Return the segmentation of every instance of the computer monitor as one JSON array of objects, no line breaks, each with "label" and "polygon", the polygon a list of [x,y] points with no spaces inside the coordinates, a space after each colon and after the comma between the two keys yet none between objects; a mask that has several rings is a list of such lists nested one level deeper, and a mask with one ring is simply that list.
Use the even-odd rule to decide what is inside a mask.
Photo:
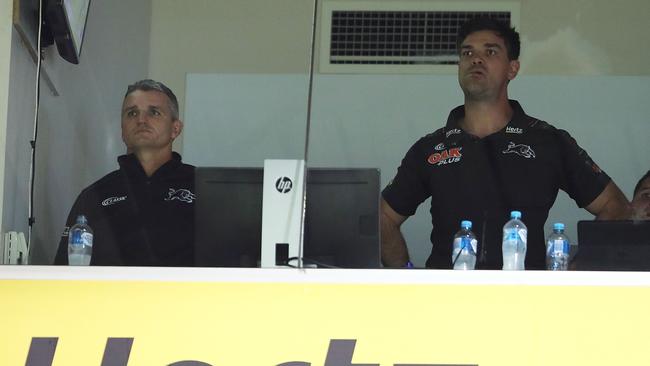
[{"label": "computer monitor", "polygon": [[[327,267],[352,268],[380,268],[379,217],[379,171],[375,169],[349,169],[309,168],[307,172],[306,189],[307,196],[304,234],[303,263]],[[231,168],[210,167],[196,169],[195,260],[196,265],[204,267],[259,267],[261,252],[263,168]]]},{"label": "computer monitor", "polygon": [[81,52],[89,10],[90,0],[50,0],[44,2],[45,6],[45,24],[48,25],[53,39],[62,58],[71,63],[78,64]]},{"label": "computer monitor", "polygon": [[633,271],[650,271],[650,221],[639,221],[618,220],[614,221],[578,221],[578,250],[571,266],[578,270],[606,271],[610,270]]}]

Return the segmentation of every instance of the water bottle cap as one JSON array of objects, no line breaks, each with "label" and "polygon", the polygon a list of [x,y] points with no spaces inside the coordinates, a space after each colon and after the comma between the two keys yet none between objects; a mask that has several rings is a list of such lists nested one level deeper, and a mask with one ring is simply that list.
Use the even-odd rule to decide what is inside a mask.
[{"label": "water bottle cap", "polygon": [[514,219],[520,219],[522,215],[520,211],[518,211],[514,210],[516,211],[511,211],[511,218]]},{"label": "water bottle cap", "polygon": [[563,230],[565,229],[565,225],[562,223],[555,223],[553,226],[554,230]]},{"label": "water bottle cap", "polygon": [[461,228],[470,229],[472,228],[472,222],[468,220],[462,220],[461,223]]},{"label": "water bottle cap", "polygon": [[78,215],[76,221],[77,224],[85,224],[87,223],[87,219],[85,215]]}]

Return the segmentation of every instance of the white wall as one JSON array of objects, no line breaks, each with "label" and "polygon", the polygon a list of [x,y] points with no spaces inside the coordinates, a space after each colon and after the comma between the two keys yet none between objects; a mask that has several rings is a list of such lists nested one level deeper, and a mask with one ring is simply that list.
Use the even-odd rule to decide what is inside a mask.
[{"label": "white wall", "polygon": [[[185,74],[192,73],[240,74],[244,73],[279,74],[307,74],[313,0],[183,0],[157,0],[152,3],[152,21],[150,71],[152,78],[165,80],[176,93],[182,103],[185,99]],[[647,16],[650,12],[650,1],[646,0],[520,0],[520,29],[522,40],[522,75],[650,75],[650,48],[641,46],[647,44]],[[473,0],[480,2],[491,2],[491,0]],[[395,0],[406,3],[411,0]]]},{"label": "white wall", "polygon": [[[126,86],[134,81],[148,77],[150,16],[151,12],[151,1],[92,1],[79,65],[69,64],[58,56],[54,47],[48,48],[45,59],[45,67],[61,96],[54,96],[46,85],[42,83],[35,196],[35,223],[32,244],[32,264],[49,263],[52,259],[70,207],[80,191],[95,180],[117,167],[116,156],[125,152],[120,135],[120,107]],[[12,48],[8,127],[7,131],[6,164],[3,227],[7,230],[27,231],[27,181],[29,166],[29,152],[28,143],[32,133],[35,64],[30,60],[26,50],[14,34]]]},{"label": "white wall", "polygon": [[[8,0],[0,0],[0,151],[5,151],[6,145],[6,137],[7,115],[9,88],[10,62],[12,38],[12,1]],[[5,159],[0,158],[0,197],[3,197],[5,188],[4,185],[5,165]],[[0,233],[5,233],[4,225],[0,222]],[[3,207],[0,203],[0,218],[3,214]]]},{"label": "white wall", "polygon": [[648,24],[648,14],[650,14],[650,3],[646,0],[622,0],[618,1],[602,0],[521,0],[521,4],[522,70],[524,74],[549,75],[650,75],[650,64],[646,61],[650,55],[650,48],[637,46],[640,44],[647,44]]},{"label": "white wall", "polygon": [[183,0],[154,0],[152,4],[150,73],[153,78],[163,80],[174,90],[181,102],[185,99],[185,75],[192,72],[261,73],[291,73],[306,72],[311,27],[312,0]]},{"label": "white wall", "polygon": [[[35,68],[31,58],[27,52],[16,31],[12,32],[9,105],[7,116],[7,138],[5,152],[6,173],[4,177],[5,193],[4,197],[2,222],[6,231],[15,231],[24,232],[27,239],[28,219],[28,201],[29,189],[28,184],[29,176],[30,146],[29,141],[32,140],[35,97],[34,91],[35,87]],[[19,79],[23,86],[15,85]]]}]

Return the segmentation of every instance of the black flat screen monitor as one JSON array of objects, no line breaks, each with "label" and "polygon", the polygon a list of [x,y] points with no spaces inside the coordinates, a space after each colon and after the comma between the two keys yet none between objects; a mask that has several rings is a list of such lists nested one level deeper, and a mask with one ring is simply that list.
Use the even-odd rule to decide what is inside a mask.
[{"label": "black flat screen monitor", "polygon": [[605,271],[615,270],[624,271],[650,271],[650,221],[636,221],[623,220],[619,221],[578,221],[578,250],[572,264],[575,269],[580,270]]},{"label": "black flat screen monitor", "polygon": [[[379,171],[375,169],[345,169],[309,168],[307,172],[306,213],[304,232],[303,260],[305,264],[343,268],[380,268],[379,217]],[[195,262],[198,267],[259,267],[261,252],[263,168],[222,168],[211,167],[196,169]]]},{"label": "black flat screen monitor", "polygon": [[84,37],[89,8],[90,4],[90,0],[44,0],[45,8],[45,23],[49,28],[60,55],[67,61],[74,64],[78,64]]}]

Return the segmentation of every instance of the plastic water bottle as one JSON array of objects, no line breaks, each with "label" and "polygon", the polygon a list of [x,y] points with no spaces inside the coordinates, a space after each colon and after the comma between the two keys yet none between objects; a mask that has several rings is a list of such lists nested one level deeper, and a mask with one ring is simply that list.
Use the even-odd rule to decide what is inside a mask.
[{"label": "plastic water bottle", "polygon": [[68,259],[69,265],[78,266],[82,265],[85,266],[89,265],[91,260],[93,240],[93,232],[88,224],[87,219],[84,215],[79,215],[76,220],[76,224],[71,227],[69,231],[68,242]]},{"label": "plastic water bottle", "polygon": [[546,268],[549,270],[566,270],[568,269],[570,242],[568,236],[564,233],[565,225],[562,223],[555,223],[553,226],[553,232],[548,236],[546,247]]},{"label": "plastic water bottle", "polygon": [[525,270],[525,259],[527,247],[527,228],[521,220],[521,211],[511,211],[511,219],[504,225],[503,230],[502,252],[503,256],[503,270]]},{"label": "plastic water bottle", "polygon": [[464,219],[461,223],[461,229],[455,234],[453,242],[452,258],[453,270],[471,270],[475,269],[477,248],[477,241],[475,235],[471,232],[472,222]]}]

